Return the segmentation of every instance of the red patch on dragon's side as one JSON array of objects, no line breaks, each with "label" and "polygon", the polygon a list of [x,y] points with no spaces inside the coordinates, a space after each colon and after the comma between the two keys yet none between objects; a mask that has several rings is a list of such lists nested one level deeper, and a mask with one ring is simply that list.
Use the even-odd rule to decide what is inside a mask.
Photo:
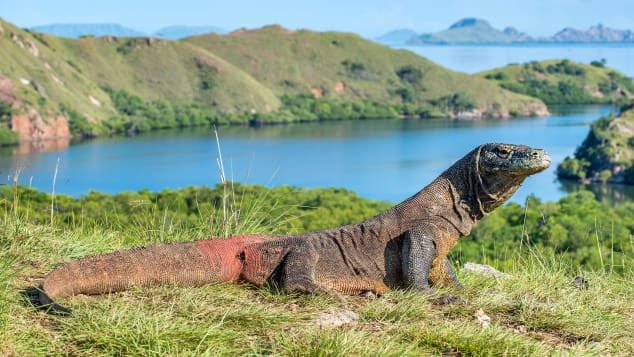
[{"label": "red patch on dragon's side", "polygon": [[201,240],[196,242],[205,257],[206,257],[216,273],[219,281],[236,281],[240,276],[242,269],[245,249],[247,245],[264,242],[263,237],[256,235],[245,235],[235,237],[220,239]]},{"label": "red patch on dragon's side", "polygon": [[286,250],[286,246],[280,245],[251,244],[245,248],[245,257],[240,278],[241,280],[249,282],[258,286],[264,285],[269,277],[280,263]]}]

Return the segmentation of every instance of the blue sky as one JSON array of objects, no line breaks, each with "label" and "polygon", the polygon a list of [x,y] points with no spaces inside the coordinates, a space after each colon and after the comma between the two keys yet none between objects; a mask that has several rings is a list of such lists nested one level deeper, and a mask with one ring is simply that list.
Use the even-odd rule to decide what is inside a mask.
[{"label": "blue sky", "polygon": [[623,29],[634,29],[634,0],[438,0],[434,1],[424,0],[338,0],[305,1],[297,0],[235,0],[213,1],[191,0],[166,1],[162,0],[106,0],[98,1],[76,0],[0,0],[0,17],[23,27],[53,23],[79,23],[114,22],[146,32],[151,32],[161,27],[174,24],[197,25],[216,25],[230,30],[240,27],[258,27],[268,24],[276,23],[292,29],[303,28],[318,30],[335,30],[356,32],[366,36],[375,36],[392,29],[408,27],[421,32],[440,31],[462,17],[478,17],[487,19],[495,26],[500,28],[511,25],[532,35],[550,35],[566,26],[585,28],[597,23]]}]

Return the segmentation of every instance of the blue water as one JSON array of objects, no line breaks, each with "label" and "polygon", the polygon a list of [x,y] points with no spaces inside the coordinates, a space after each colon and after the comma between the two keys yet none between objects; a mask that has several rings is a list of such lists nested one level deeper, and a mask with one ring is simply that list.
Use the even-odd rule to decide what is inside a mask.
[{"label": "blue water", "polygon": [[[552,155],[553,163],[550,169],[528,179],[512,200],[522,203],[531,192],[542,199],[555,200],[566,193],[555,179],[554,168],[566,155],[570,155],[587,134],[589,124],[612,109],[606,106],[550,108],[555,113],[552,117],[482,121],[418,120],[385,120],[333,122],[257,127],[219,127],[226,178],[245,183],[256,183],[269,186],[290,185],[305,187],[346,187],[365,197],[396,202],[418,191],[459,158],[479,144],[486,142],[500,142],[519,143],[544,148]],[[19,182],[51,193],[56,163],[59,157],[60,163],[55,192],[78,195],[94,190],[113,193],[126,190],[180,188],[192,185],[214,185],[220,177],[216,160],[218,153],[212,129],[202,129],[158,132],[131,138],[98,139],[71,146],[63,151],[0,155],[0,183],[10,183],[14,173],[19,171]]]},{"label": "blue water", "polygon": [[634,77],[634,44],[526,44],[524,45],[434,45],[401,47],[414,52],[450,69],[467,73],[473,73],[498,67],[504,66],[510,63],[522,63],[534,60],[561,59],[565,58],[579,62],[586,63],[603,58],[607,59],[607,66],[614,68],[630,77]]}]

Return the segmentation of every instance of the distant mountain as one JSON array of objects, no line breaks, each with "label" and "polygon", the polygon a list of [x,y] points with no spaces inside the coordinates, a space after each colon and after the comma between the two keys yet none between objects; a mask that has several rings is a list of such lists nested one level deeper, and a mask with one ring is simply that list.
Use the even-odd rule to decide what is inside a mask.
[{"label": "distant mountain", "polygon": [[54,24],[30,27],[31,29],[40,32],[60,37],[71,38],[78,38],[82,36],[90,35],[98,37],[103,36],[134,37],[145,36],[145,34],[139,31],[116,24],[111,23],[93,24],[86,23],[88,24]]},{"label": "distant mountain", "polygon": [[388,44],[406,44],[414,38],[418,36],[416,32],[410,29],[399,29],[397,30],[391,31],[377,38],[376,37],[376,41],[381,43]]},{"label": "distant mountain", "polygon": [[560,31],[550,38],[551,41],[556,42],[634,42],[634,32],[627,30],[621,30],[613,29],[600,24],[591,27],[585,31],[572,28],[566,28]]},{"label": "distant mountain", "polygon": [[153,33],[152,35],[160,38],[173,39],[179,39],[192,36],[210,33],[223,34],[227,32],[227,31],[219,27],[213,26],[186,26],[176,25],[162,28]]},{"label": "distant mountain", "polygon": [[395,30],[377,38],[376,41],[390,45],[402,45],[441,44],[478,44],[486,43],[493,44],[516,43],[550,43],[554,42],[565,43],[634,43],[634,31],[613,29],[599,24],[591,27],[586,31],[573,28],[565,28],[550,37],[533,37],[512,27],[507,27],[502,30],[497,29],[490,25],[486,20],[474,18],[464,18],[455,23],[445,30],[433,33],[416,34],[410,30]]},{"label": "distant mountain", "polygon": [[525,34],[518,31],[513,28],[508,28],[503,31],[497,29],[490,25],[486,20],[474,18],[466,18],[460,20],[452,25],[446,30],[434,33],[423,34],[410,40],[409,44],[432,43],[508,43],[531,40],[531,38]]},{"label": "distant mountain", "polygon": [[[508,27],[503,30],[499,30],[490,25],[487,20],[474,18],[464,18],[451,25],[447,30],[434,33],[427,33],[411,36],[406,40],[398,44],[416,44],[431,43],[442,44],[471,43],[505,43],[533,41],[534,39],[528,35],[512,27]],[[382,39],[390,33],[378,38],[379,42],[388,43]]]},{"label": "distant mountain", "polygon": [[503,31],[504,34],[511,37],[513,40],[513,42],[529,42],[534,40],[533,38],[525,33],[520,31],[513,27],[506,27]]}]

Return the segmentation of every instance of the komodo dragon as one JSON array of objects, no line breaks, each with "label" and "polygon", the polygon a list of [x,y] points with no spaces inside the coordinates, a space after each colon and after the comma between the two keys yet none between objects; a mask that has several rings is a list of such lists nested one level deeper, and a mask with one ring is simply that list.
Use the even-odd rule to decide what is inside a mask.
[{"label": "komodo dragon", "polygon": [[519,187],[525,178],[550,166],[550,158],[544,150],[517,145],[489,143],[478,147],[459,160],[421,191],[397,205],[363,222],[317,232],[281,236],[247,235],[223,239],[213,239],[184,243],[162,244],[85,258],[70,262],[48,274],[40,287],[31,289],[27,295],[33,304],[57,312],[67,312],[65,308],[55,303],[53,299],[79,294],[99,294],[120,291],[136,286],[146,287],[169,283],[194,286],[217,282],[244,282],[259,286],[271,286],[289,293],[333,293],[356,294],[371,292],[378,294],[397,288],[409,288],[430,294],[430,285],[458,284],[447,256],[460,237],[468,235],[479,220],[506,201]]}]

